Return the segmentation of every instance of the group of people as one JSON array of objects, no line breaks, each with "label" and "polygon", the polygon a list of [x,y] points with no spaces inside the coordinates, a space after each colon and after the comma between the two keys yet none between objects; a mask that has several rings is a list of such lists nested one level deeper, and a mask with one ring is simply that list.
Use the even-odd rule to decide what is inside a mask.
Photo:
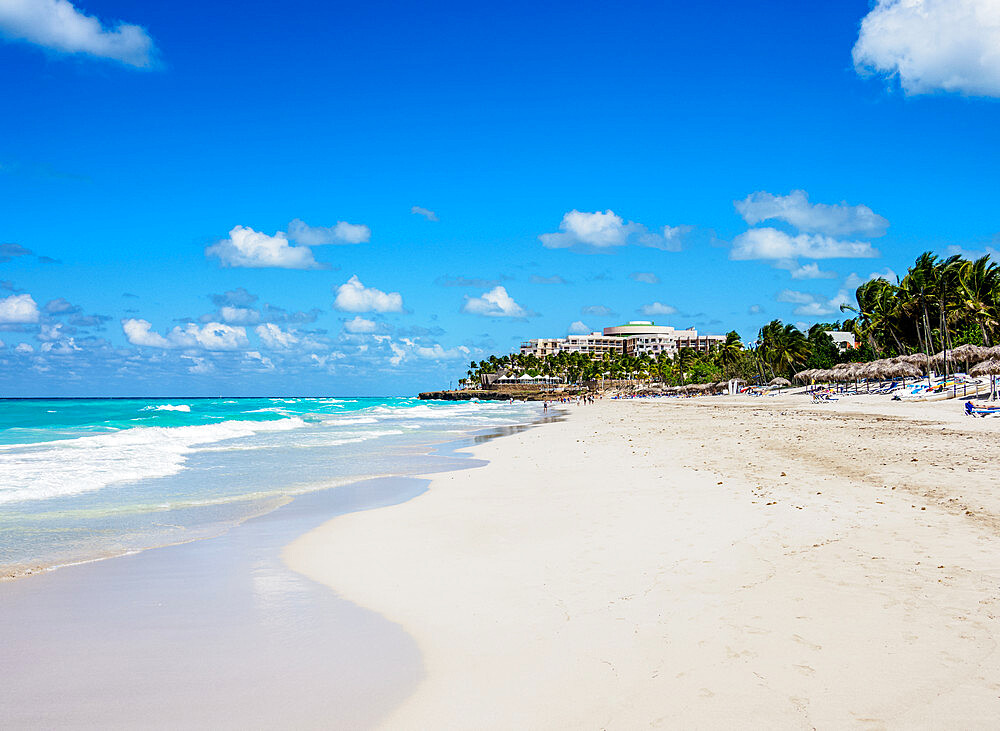
[{"label": "group of people", "polygon": [[[567,404],[574,403],[577,405],[586,405],[595,403],[595,396],[589,392],[585,394],[579,394],[575,396],[570,396],[562,397],[553,401],[552,403],[556,403]],[[548,411],[550,402],[547,400],[543,402],[543,411]]]}]

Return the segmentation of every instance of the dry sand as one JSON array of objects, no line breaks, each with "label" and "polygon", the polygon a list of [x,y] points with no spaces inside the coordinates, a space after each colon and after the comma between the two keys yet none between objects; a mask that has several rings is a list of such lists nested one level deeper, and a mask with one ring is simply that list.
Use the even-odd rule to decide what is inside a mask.
[{"label": "dry sand", "polygon": [[567,420],[480,445],[472,451],[491,462],[482,468],[435,476],[428,492],[402,505],[338,517],[287,547],[284,558],[293,568],[399,624],[416,640],[425,661],[425,679],[384,725],[392,729],[735,728],[995,728],[1000,718],[1000,659],[997,648],[1000,589],[1000,483],[994,455],[1000,422],[960,417],[961,403],[902,404],[869,398],[818,406],[788,396],[609,402],[571,408]]}]

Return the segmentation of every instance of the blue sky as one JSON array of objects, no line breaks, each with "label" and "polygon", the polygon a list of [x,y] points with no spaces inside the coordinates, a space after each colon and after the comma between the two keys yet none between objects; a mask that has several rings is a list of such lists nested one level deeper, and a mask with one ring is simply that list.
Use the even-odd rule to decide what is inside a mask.
[{"label": "blue sky", "polygon": [[224,3],[0,0],[0,340],[0,387],[5,395],[406,394],[455,382],[471,359],[515,350],[521,339],[603,327],[636,318],[750,337],[772,317],[803,325],[840,317],[839,304],[872,273],[902,272],[921,250],[985,252],[1000,248],[997,196],[1000,191],[1000,11],[993,0],[868,0],[839,2],[570,4]]}]

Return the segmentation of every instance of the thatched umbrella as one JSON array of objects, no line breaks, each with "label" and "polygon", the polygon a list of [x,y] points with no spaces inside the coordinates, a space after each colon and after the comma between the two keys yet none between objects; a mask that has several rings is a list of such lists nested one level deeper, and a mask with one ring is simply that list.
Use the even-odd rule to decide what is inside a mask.
[{"label": "thatched umbrella", "polygon": [[769,385],[775,385],[781,387],[787,387],[792,385],[788,379],[781,377],[776,377],[769,382]]},{"label": "thatched umbrella", "polygon": [[995,400],[996,396],[995,383],[995,376],[1000,374],[1000,360],[990,359],[979,363],[970,370],[970,375],[978,376],[983,375],[989,375],[991,379],[991,400]]},{"label": "thatched umbrella", "polygon": [[966,372],[969,371],[970,365],[978,363],[989,359],[991,354],[991,349],[971,344],[965,344],[948,351],[948,356],[950,361],[964,363]]},{"label": "thatched umbrella", "polygon": [[920,378],[922,374],[921,369],[911,363],[896,361],[888,364],[885,368],[884,372],[887,377],[893,378],[902,377],[904,387],[906,377]]},{"label": "thatched umbrella", "polygon": [[812,373],[811,378],[815,381],[827,381],[832,380],[832,371],[824,369],[815,369]]}]

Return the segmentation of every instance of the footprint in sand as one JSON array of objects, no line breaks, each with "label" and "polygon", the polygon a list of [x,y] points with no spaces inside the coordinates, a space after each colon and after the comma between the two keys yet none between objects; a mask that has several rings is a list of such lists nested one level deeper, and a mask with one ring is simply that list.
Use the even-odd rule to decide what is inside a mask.
[{"label": "footprint in sand", "polygon": [[803,638],[800,635],[796,634],[791,636],[795,641],[808,647],[811,649],[818,651],[822,649],[822,645],[815,644],[808,641]]}]

